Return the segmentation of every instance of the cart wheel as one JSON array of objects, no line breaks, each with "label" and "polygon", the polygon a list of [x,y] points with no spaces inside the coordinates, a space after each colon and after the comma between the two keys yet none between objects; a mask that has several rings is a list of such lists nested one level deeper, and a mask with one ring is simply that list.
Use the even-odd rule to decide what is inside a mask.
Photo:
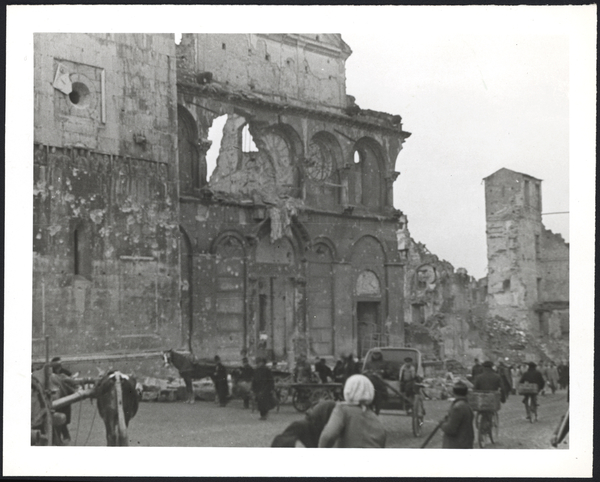
[{"label": "cart wheel", "polygon": [[301,389],[295,389],[292,399],[292,403],[295,409],[300,412],[306,412],[310,408],[311,404],[311,398],[310,391],[305,390]]},{"label": "cart wheel", "polygon": [[310,398],[311,404],[312,405],[319,403],[320,401],[327,400],[332,400],[333,398],[331,392],[327,389],[323,388],[325,389],[318,389],[314,390]]},{"label": "cart wheel", "polygon": [[412,416],[412,427],[414,436],[418,437],[421,435],[424,422],[424,408],[422,396],[416,395],[414,400]]}]

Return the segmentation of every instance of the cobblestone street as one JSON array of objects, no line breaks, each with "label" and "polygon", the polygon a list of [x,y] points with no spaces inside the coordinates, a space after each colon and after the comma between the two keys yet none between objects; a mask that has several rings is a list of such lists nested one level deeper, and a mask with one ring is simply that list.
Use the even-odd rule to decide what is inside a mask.
[{"label": "cobblestone street", "polygon": [[[135,418],[131,421],[128,433],[131,446],[160,447],[269,447],[274,436],[281,432],[290,423],[303,417],[290,403],[282,405],[279,412],[271,412],[267,421],[260,421],[257,413],[244,409],[240,400],[233,400],[224,409],[211,402],[197,401],[193,406],[180,402],[165,403],[153,402],[142,402]],[[499,439],[495,445],[490,445],[485,448],[506,449],[551,449],[550,438],[560,419],[567,409],[566,391],[540,397],[539,417],[538,422],[533,424],[526,422],[524,408],[519,396],[511,396],[501,409]],[[426,416],[422,434],[418,439],[411,433],[411,419],[402,412],[385,411],[380,415],[388,431],[388,448],[418,448],[435,427],[437,422],[445,415],[450,405],[450,401],[425,401]],[[73,405],[71,426],[72,446],[106,446],[104,425],[96,412],[96,406],[85,400],[84,402]],[[439,431],[428,444],[428,448],[441,448],[442,435]],[[568,448],[568,444],[562,443],[559,449]]]}]

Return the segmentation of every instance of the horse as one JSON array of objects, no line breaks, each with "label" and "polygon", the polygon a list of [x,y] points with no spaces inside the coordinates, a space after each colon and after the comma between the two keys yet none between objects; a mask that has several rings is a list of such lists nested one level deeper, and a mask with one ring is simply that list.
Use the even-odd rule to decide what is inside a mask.
[{"label": "horse", "polygon": [[209,377],[215,383],[214,376],[216,365],[215,363],[207,360],[194,360],[188,356],[171,349],[163,352],[164,367],[173,366],[178,370],[181,377],[184,381],[186,386],[187,398],[186,403],[195,403],[195,396],[193,390],[192,380],[197,380]]},{"label": "horse", "polygon": [[[94,396],[97,400],[97,409],[106,426],[107,446],[128,446],[127,429],[129,422],[136,414],[138,409],[139,395],[136,389],[136,381],[133,377],[111,370],[104,374],[96,383],[94,387]],[[121,399],[122,405],[119,404],[119,398]],[[119,379],[120,384],[116,383]]]}]

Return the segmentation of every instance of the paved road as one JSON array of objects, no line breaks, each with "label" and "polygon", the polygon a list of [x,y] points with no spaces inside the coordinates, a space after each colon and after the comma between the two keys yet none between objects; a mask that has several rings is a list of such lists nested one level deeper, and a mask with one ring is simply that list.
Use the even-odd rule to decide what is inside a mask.
[{"label": "paved road", "polygon": [[[141,402],[137,416],[131,421],[128,433],[131,446],[168,447],[269,447],[274,436],[282,431],[290,423],[303,417],[289,404],[283,405],[278,413],[271,412],[268,421],[260,421],[257,413],[243,408],[241,400],[233,400],[227,407],[221,408],[213,402],[198,401],[191,405],[180,402]],[[484,449],[553,449],[549,442],[553,432],[567,408],[566,391],[540,397],[539,420],[533,424],[526,422],[524,409],[520,396],[511,396],[503,406],[500,415],[500,435],[497,444]],[[422,436],[416,439],[411,433],[411,419],[403,414],[384,413],[380,415],[388,431],[388,448],[418,448],[450,407],[450,401],[425,401],[426,418]],[[96,411],[96,407],[88,399],[72,406],[72,421],[70,427],[74,446],[102,446],[106,444],[104,426]],[[431,441],[427,448],[441,448],[442,435],[438,432]],[[568,448],[568,444],[561,444],[560,449]]]}]

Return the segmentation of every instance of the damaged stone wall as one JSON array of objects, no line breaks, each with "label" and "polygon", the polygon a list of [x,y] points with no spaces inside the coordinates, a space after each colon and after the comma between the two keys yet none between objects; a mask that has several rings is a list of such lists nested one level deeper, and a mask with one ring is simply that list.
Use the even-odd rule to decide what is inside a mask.
[{"label": "damaged stone wall", "polygon": [[[503,168],[484,179],[486,196],[486,227],[488,250],[488,297],[489,315],[503,325],[517,330],[520,346],[519,359],[564,358],[568,355],[569,248],[562,238],[546,229],[542,223],[541,181],[531,176]],[[521,333],[527,338],[523,343]]]},{"label": "damaged stone wall", "polygon": [[35,34],[34,186],[33,321],[33,355],[39,357],[44,355],[44,335],[50,336],[52,355],[70,356],[158,349],[181,344],[177,194],[175,152],[177,133],[175,46],[171,35],[121,34]]},{"label": "damaged stone wall", "polygon": [[257,96],[275,97],[279,100],[302,106],[312,106],[324,110],[330,107],[338,108],[346,106],[345,77],[345,61],[351,51],[338,34],[183,34],[180,46],[180,66],[189,70],[191,66],[197,73],[210,72],[212,81],[226,83],[234,89],[249,92]]},{"label": "damaged stone wall", "polygon": [[430,252],[424,244],[414,241],[405,225],[398,235],[399,249],[403,250],[406,261],[404,292],[404,300],[405,338],[407,346],[413,346],[421,351],[425,360],[441,360],[454,359],[466,367],[470,366],[474,357],[482,357],[485,348],[484,335],[480,321],[481,315],[485,313],[485,294],[483,284],[470,276],[464,268],[455,269],[448,261],[442,260]]}]

